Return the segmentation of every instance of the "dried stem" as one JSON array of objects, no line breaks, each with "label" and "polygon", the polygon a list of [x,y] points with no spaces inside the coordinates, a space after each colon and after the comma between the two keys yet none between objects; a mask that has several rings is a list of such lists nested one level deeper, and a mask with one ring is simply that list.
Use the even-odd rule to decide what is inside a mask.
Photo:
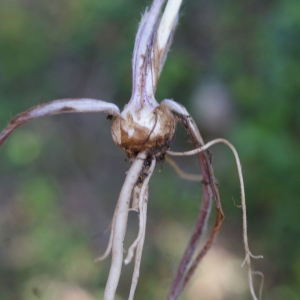
[{"label": "dried stem", "polygon": [[[168,298],[170,300],[176,300],[179,296],[192,275],[201,258],[205,255],[212,245],[213,242],[216,235],[220,229],[224,216],[221,205],[218,189],[216,185],[213,170],[211,164],[211,157],[209,152],[205,151],[197,154],[201,169],[203,178],[203,189],[202,202],[197,222],[187,248],[179,265],[170,290]],[[201,146],[204,144],[200,133],[194,121],[187,111],[185,107],[178,103],[172,100],[167,99],[161,102],[163,103],[160,105],[164,105],[174,112],[178,119],[190,134],[195,147]],[[208,219],[212,201],[212,196],[213,196],[217,212],[216,217],[215,225],[210,237],[207,241],[203,248],[197,256],[200,259],[192,261],[198,246]]]}]

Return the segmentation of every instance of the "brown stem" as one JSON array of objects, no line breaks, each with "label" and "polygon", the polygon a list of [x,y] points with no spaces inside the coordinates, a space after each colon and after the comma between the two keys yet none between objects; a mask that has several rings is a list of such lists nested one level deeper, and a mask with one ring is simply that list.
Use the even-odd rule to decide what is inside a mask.
[{"label": "brown stem", "polygon": [[[178,268],[169,293],[168,300],[176,300],[179,296],[194,272],[198,264],[211,247],[216,236],[216,235],[220,229],[224,216],[221,205],[218,189],[215,182],[213,170],[210,162],[211,158],[208,150],[197,154],[201,169],[203,178],[203,192],[201,208],[196,225],[189,243]],[[198,246],[207,220],[208,219],[212,200],[211,201],[213,195],[215,205],[217,210],[217,214],[214,228],[209,238],[204,246],[196,256],[196,257],[193,261],[193,257]],[[181,121],[183,125],[187,128],[192,138],[195,147],[199,147],[203,145],[203,141],[199,132],[194,122],[190,116],[182,116]]]}]

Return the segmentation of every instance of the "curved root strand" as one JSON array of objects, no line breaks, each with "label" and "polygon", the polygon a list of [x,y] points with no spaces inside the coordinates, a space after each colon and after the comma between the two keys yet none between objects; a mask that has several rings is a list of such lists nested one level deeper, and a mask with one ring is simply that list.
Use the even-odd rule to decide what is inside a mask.
[{"label": "curved root strand", "polygon": [[[147,207],[148,199],[148,187],[149,181],[153,173],[155,167],[156,161],[154,157],[152,159],[151,165],[147,173],[147,177],[145,178],[142,186],[140,192],[139,202],[140,214],[140,224],[138,236],[137,238],[130,248],[132,248],[128,252],[128,256],[130,251],[133,253],[136,247],[136,252],[135,263],[130,291],[129,300],[133,300],[139,276],[140,265],[145,236],[146,230]],[[126,259],[125,262],[126,264]]]},{"label": "curved root strand", "polygon": [[203,176],[199,174],[191,174],[187,173],[180,168],[176,162],[167,155],[166,154],[165,159],[174,169],[179,176],[184,179],[192,181],[200,182],[203,180]]},{"label": "curved root strand", "polygon": [[104,296],[104,300],[114,300],[116,291],[118,284],[121,272],[123,257],[123,247],[127,223],[130,200],[132,193],[144,164],[146,157],[146,152],[144,151],[139,154],[133,162],[127,174],[125,181],[121,190],[120,194],[116,208],[115,216],[115,220],[113,228],[112,249],[112,259],[111,266],[105,289]]},{"label": "curved root strand", "polygon": [[134,189],[133,194],[133,202],[136,202],[136,206],[137,204],[139,208],[131,209],[139,212],[139,230],[137,238],[135,240],[129,248],[128,251],[126,258],[124,261],[124,262],[126,265],[130,263],[131,262],[134,255],[134,252],[145,231],[146,222],[144,213],[143,208],[143,203],[140,198],[136,200],[135,197],[141,195],[141,190],[137,185]]},{"label": "curved root strand", "polygon": [[[252,255],[249,248],[247,230],[247,226],[246,203],[245,196],[244,183],[242,173],[242,169],[238,154],[234,146],[228,141],[224,139],[220,138],[212,141],[199,148],[189,151],[183,152],[179,152],[167,151],[167,154],[175,156],[184,156],[193,155],[206,150],[213,145],[219,143],[223,143],[227,145],[231,150],[234,154],[237,166],[239,179],[240,183],[241,193],[241,200],[243,219],[243,233],[244,247],[246,255],[243,265],[247,263],[248,275],[249,287],[253,300],[257,300],[253,285],[252,274],[253,274],[251,266],[251,258],[262,258],[262,256],[256,256]],[[260,292],[260,299],[261,297],[261,290]],[[263,288],[261,286],[260,290]]]},{"label": "curved root strand", "polygon": [[107,258],[111,251],[112,247],[113,234],[115,223],[116,213],[116,209],[115,209],[112,221],[110,226],[111,226],[110,236],[109,238],[109,242],[105,251],[103,255],[99,257],[98,257],[93,261],[96,263],[103,260]]}]

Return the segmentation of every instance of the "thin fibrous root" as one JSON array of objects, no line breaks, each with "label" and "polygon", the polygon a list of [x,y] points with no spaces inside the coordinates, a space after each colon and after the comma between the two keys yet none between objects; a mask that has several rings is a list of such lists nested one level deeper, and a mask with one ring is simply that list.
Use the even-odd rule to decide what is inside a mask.
[{"label": "thin fibrous root", "polygon": [[146,177],[143,182],[143,184],[141,188],[140,188],[136,186],[134,190],[139,189],[139,193],[134,191],[133,194],[138,195],[138,199],[139,221],[139,230],[137,238],[135,240],[130,247],[129,247],[127,256],[124,262],[126,264],[130,263],[134,254],[134,250],[135,250],[139,242],[142,238],[145,233],[146,227],[146,215],[144,209],[144,202],[147,202],[147,199],[144,199],[145,193],[146,193],[147,185],[154,170],[156,162],[155,158],[152,159],[151,167],[150,167]]},{"label": "thin fibrous root", "polygon": [[129,207],[131,195],[140,174],[143,168],[146,157],[146,152],[144,151],[138,154],[136,158],[133,162],[126,176],[125,181],[121,190],[116,208],[115,216],[115,220],[114,224],[112,242],[112,259],[111,266],[105,289],[104,296],[104,300],[114,300],[116,291],[120,277],[123,259],[123,247],[127,223]]},{"label": "thin fibrous root", "polygon": [[263,255],[253,255],[250,251],[249,249],[249,251],[245,257],[244,261],[242,262],[241,267],[242,267],[246,264],[247,260],[247,256],[248,254],[251,258],[256,259],[262,259],[263,257]]},{"label": "thin fibrous root", "polygon": [[261,277],[261,281],[259,291],[259,299],[262,299],[262,294],[264,282],[264,274],[262,272],[258,271],[252,271],[252,275],[257,275]]},{"label": "thin fibrous root", "polygon": [[128,300],[133,300],[139,276],[140,265],[141,261],[143,247],[144,243],[146,228],[147,209],[148,197],[148,184],[153,172],[156,164],[156,160],[153,156],[152,160],[151,165],[147,173],[147,177],[144,179],[143,184],[141,188],[139,199],[140,217],[142,216],[142,219],[140,219],[140,224],[139,233],[137,238],[130,248],[132,248],[132,253],[134,250],[136,247],[135,263],[130,291],[130,294]]},{"label": "thin fibrous root", "polygon": [[[167,154],[174,156],[186,156],[193,155],[206,150],[213,145],[219,143],[223,143],[227,145],[231,150],[234,154],[237,166],[241,190],[241,201],[243,216],[243,237],[245,253],[246,253],[245,260],[243,264],[247,263],[248,275],[249,287],[253,300],[257,300],[257,298],[254,290],[253,283],[252,274],[254,274],[251,267],[251,258],[262,258],[262,256],[255,256],[251,254],[248,243],[247,228],[246,204],[245,196],[244,183],[242,173],[242,169],[238,154],[236,150],[232,144],[228,141],[224,139],[220,138],[212,141],[199,148],[190,151],[182,152],[178,152],[168,151]],[[261,291],[262,287],[261,286],[259,299],[261,299]],[[254,273],[257,274],[259,273]]]},{"label": "thin fibrous root", "polygon": [[136,211],[140,214],[138,214],[139,218],[139,230],[137,238],[135,240],[129,248],[128,251],[127,255],[124,261],[125,265],[129,264],[131,261],[134,254],[135,249],[138,243],[141,239],[144,231],[145,231],[145,222],[143,212],[143,203],[140,198],[141,194],[141,189],[139,186],[135,186],[133,192],[133,198],[132,202],[134,203],[135,208],[130,209]]},{"label": "thin fibrous root", "polygon": [[202,175],[195,174],[191,174],[187,173],[180,168],[176,162],[167,155],[166,154],[165,159],[173,168],[180,177],[184,179],[192,181],[201,182],[203,179]]},{"label": "thin fibrous root", "polygon": [[[140,266],[145,236],[145,231],[144,231],[138,243],[136,248],[135,261],[134,269],[133,273],[131,286],[130,289],[130,294],[128,300],[133,300],[135,292],[139,277]],[[146,217],[147,211],[148,191],[148,185],[144,195],[143,206],[143,213]]]},{"label": "thin fibrous root", "polygon": [[115,209],[113,217],[111,224],[111,229],[110,233],[109,242],[105,251],[103,255],[99,257],[98,257],[93,261],[96,263],[103,260],[107,258],[111,251],[112,247],[113,234],[115,222],[116,214],[116,209]]}]

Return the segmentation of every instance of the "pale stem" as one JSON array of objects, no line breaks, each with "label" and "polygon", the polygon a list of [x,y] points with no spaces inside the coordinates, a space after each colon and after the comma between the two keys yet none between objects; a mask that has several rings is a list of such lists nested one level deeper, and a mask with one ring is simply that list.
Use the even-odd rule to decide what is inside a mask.
[{"label": "pale stem", "polygon": [[169,0],[166,5],[157,33],[157,45],[159,49],[164,50],[167,44],[175,24],[178,17],[178,13],[182,2],[182,0]]},{"label": "pale stem", "polygon": [[151,165],[147,173],[147,177],[144,180],[140,193],[139,202],[140,218],[140,222],[139,233],[137,238],[134,243],[130,248],[136,248],[135,263],[131,286],[130,291],[129,300],[133,300],[136,287],[138,282],[140,266],[145,236],[146,228],[147,209],[148,197],[148,187],[149,181],[153,173],[155,167],[156,161],[153,156]]},{"label": "pale stem", "polygon": [[245,261],[247,265],[248,273],[249,286],[251,295],[254,300],[257,300],[253,285],[252,273],[251,262],[251,257],[256,259],[264,256],[254,256],[250,251],[248,242],[247,227],[246,203],[245,197],[244,182],[242,174],[242,169],[238,154],[236,150],[232,144],[224,139],[220,138],[214,140],[199,148],[194,150],[183,152],[178,152],[168,151],[167,154],[175,156],[184,156],[193,155],[203,151],[207,149],[213,145],[219,143],[223,143],[227,145],[231,150],[234,154],[237,166],[239,179],[240,183],[241,193],[241,200],[243,216],[243,238],[245,251],[246,255],[245,257]]},{"label": "pale stem", "polygon": [[[134,106],[135,110],[139,110],[144,104],[144,100],[149,105],[154,107],[158,105],[154,98],[154,94],[156,87],[156,78],[152,63],[153,59],[153,48],[155,31],[157,28],[157,23],[160,17],[160,13],[165,0],[154,0],[149,10],[145,12],[140,23],[138,31],[136,36],[134,49],[132,62],[133,82],[132,96],[130,101],[127,106]],[[150,80],[150,85],[146,85],[146,81]]]},{"label": "pale stem", "polygon": [[[146,104],[153,108],[158,105],[154,97],[154,95],[162,68],[173,37],[177,21],[179,10],[182,0],[169,0],[164,11],[162,18],[161,17],[161,11],[165,0],[154,0],[149,10],[146,11],[140,23],[138,31],[136,36],[132,63],[133,73],[133,85],[132,96],[128,106],[133,106],[136,111],[137,111]],[[124,109],[127,111],[128,107]]]},{"label": "pale stem", "polygon": [[161,72],[167,56],[170,47],[172,42],[178,20],[178,14],[179,10],[182,0],[168,0],[167,4],[161,19],[157,32],[154,49],[154,57],[153,64],[155,72],[156,80],[157,82]]},{"label": "pale stem", "polygon": [[100,112],[105,112],[112,115],[117,116],[120,114],[119,108],[114,104],[106,102],[105,101],[86,98],[81,98],[77,99],[65,99],[55,100],[47,103],[41,104],[26,111],[17,115],[16,117],[12,119],[6,128],[1,132],[0,137],[0,147],[8,136],[16,129],[20,126],[33,119],[45,116],[57,114],[67,113]]},{"label": "pale stem", "polygon": [[146,152],[144,151],[139,153],[133,162],[127,174],[125,181],[121,190],[120,194],[116,208],[116,214],[115,223],[113,231],[112,252],[112,259],[111,266],[108,278],[105,289],[104,300],[112,300],[114,299],[119,280],[120,277],[123,259],[123,253],[124,249],[123,247],[127,223],[129,207],[131,197],[133,189],[136,184],[146,158]]}]

